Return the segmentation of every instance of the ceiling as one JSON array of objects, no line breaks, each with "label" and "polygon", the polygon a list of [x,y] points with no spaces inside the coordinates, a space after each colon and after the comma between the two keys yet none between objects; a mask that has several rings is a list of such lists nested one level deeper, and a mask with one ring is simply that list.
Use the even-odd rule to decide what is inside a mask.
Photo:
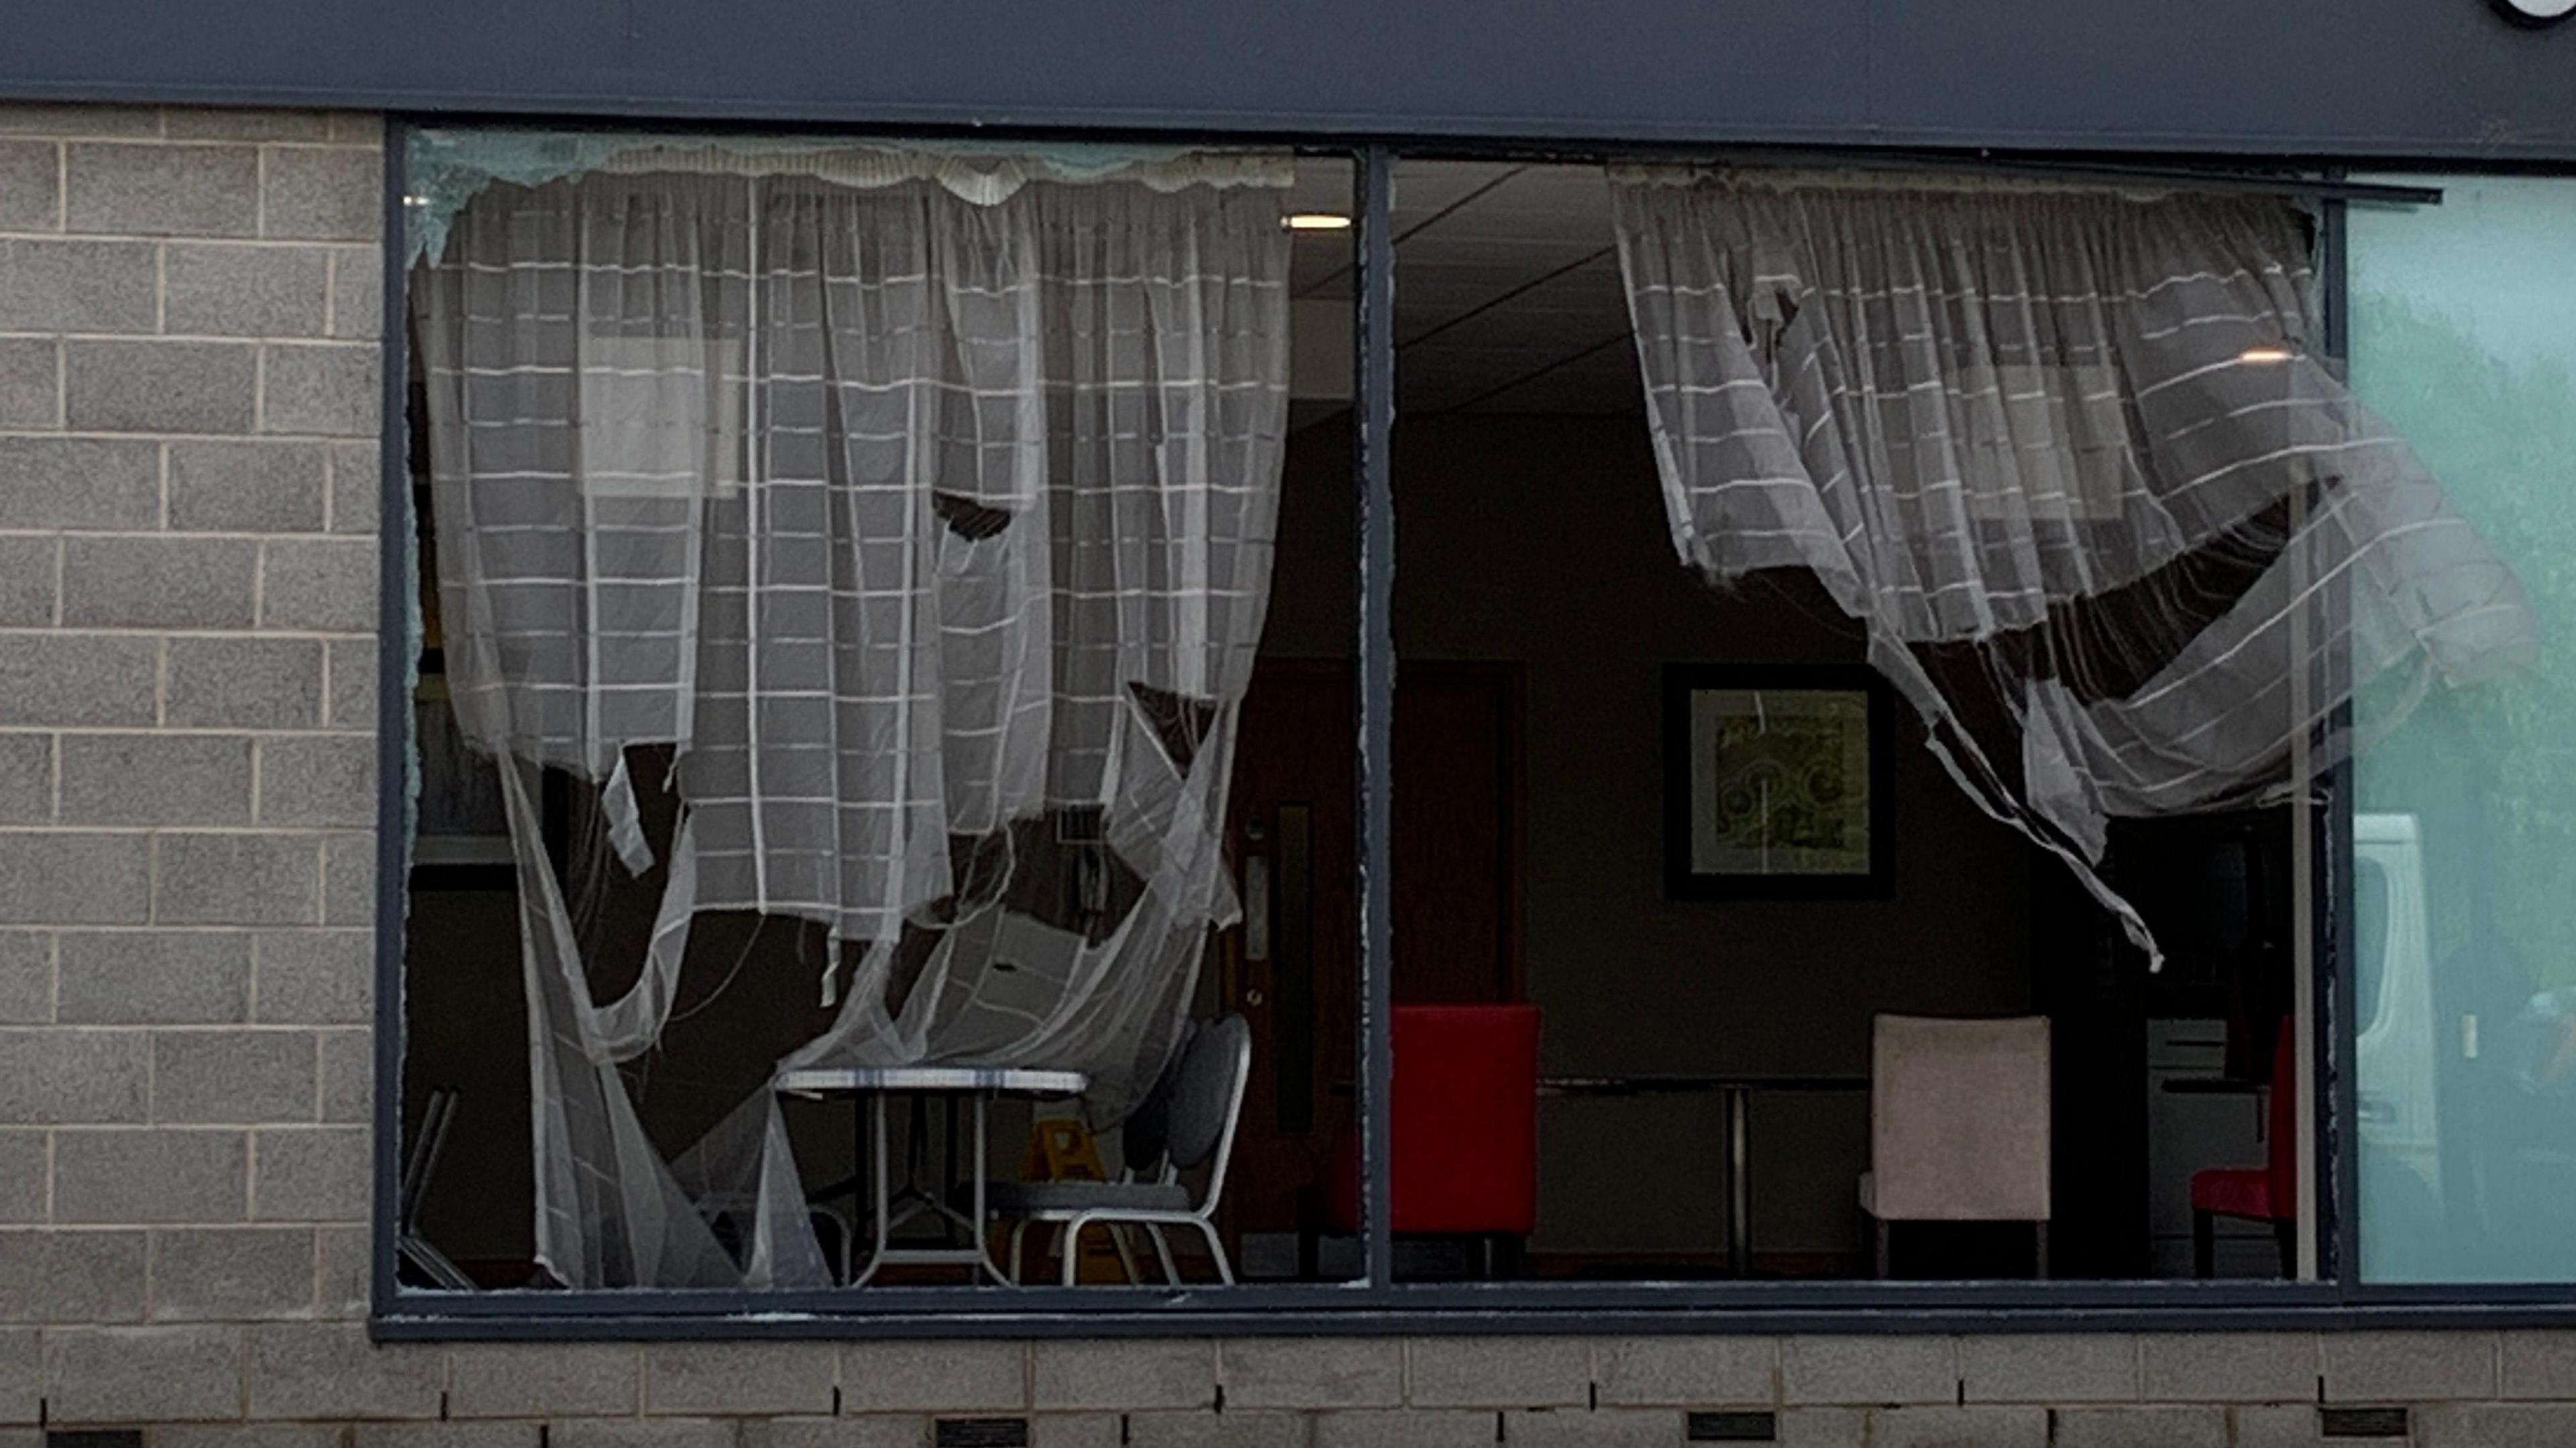
[{"label": "ceiling", "polygon": [[[1398,407],[1405,412],[1612,414],[1640,411],[1642,401],[1603,173],[1598,166],[1419,160],[1398,163],[1394,178]],[[1295,239],[1292,291],[1300,298],[1348,298],[1352,293],[1352,232],[1304,232]],[[1292,210],[1349,212],[1352,166],[1340,160],[1301,159]]]}]

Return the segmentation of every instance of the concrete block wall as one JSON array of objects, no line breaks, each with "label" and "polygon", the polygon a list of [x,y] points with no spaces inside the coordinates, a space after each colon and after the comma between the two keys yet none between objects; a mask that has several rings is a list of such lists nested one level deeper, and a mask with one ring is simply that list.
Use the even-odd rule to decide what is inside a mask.
[{"label": "concrete block wall", "polygon": [[1778,1444],[1812,1448],[2316,1448],[2342,1441],[2324,1408],[2405,1406],[2406,1430],[2366,1440],[2399,1448],[2550,1448],[2576,1441],[2576,1333],[2145,1334],[1995,1336],[1295,1339],[895,1342],[740,1341],[369,1346],[359,1326],[277,1322],[35,1331],[45,1347],[19,1369],[51,1427],[147,1425],[158,1448],[180,1445],[471,1448],[929,1448],[943,1420],[1008,1421],[1034,1448],[1476,1448],[1495,1443],[1593,1448],[1680,1448],[1694,1412],[1760,1416]]},{"label": "concrete block wall", "polygon": [[349,1411],[395,1397],[363,1341],[369,1162],[376,548],[381,310],[381,120],[367,115],[0,106],[0,1423],[230,1420],[273,1404],[320,1406],[275,1382],[345,1360]]},{"label": "concrete block wall", "polygon": [[920,1448],[943,1417],[1019,1419],[1042,1448],[1679,1444],[1691,1409],[1774,1413],[1778,1443],[1834,1448],[2263,1448],[2323,1442],[2319,1404],[2403,1404],[2423,1448],[2576,1444],[2576,1333],[2427,1333],[1669,1338],[1182,1339],[1021,1342],[371,1344],[364,1321],[369,1156],[380,196],[380,123],[368,116],[0,105],[0,1448],[29,1448],[41,1428],[141,1425],[155,1448]]}]

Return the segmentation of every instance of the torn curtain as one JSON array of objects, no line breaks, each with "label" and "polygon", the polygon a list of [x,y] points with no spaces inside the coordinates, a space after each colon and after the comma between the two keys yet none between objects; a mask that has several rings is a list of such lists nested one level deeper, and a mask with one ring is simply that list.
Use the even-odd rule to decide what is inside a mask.
[{"label": "torn curtain", "polygon": [[[809,923],[829,940],[809,985],[833,1023],[782,1066],[968,1061],[1084,1070],[1094,1110],[1114,1119],[1162,1067],[1211,929],[1236,911],[1218,846],[1234,728],[1266,604],[1288,394],[1284,162],[1180,157],[1065,181],[1041,164],[970,166],[987,185],[941,184],[955,164],[818,167],[809,151],[770,167],[736,149],[704,173],[614,167],[482,190],[458,210],[415,284],[446,663],[464,736],[499,761],[519,866],[535,1128],[538,1258],[570,1286],[820,1285],[826,1279],[775,1103],[763,1089],[675,1164],[642,1131],[617,1064],[652,1048],[670,1017],[693,918],[717,910]],[[616,868],[662,880],[660,913],[634,983],[603,999],[599,982],[633,971],[592,958],[549,852],[537,787],[543,770],[575,779]],[[676,820],[655,839],[637,795],[675,797]]]},{"label": "torn curtain", "polygon": [[2536,655],[2536,626],[2520,585],[2395,433],[2355,403],[2321,355],[2306,218],[2289,201],[2257,195],[2132,194],[2051,184],[1635,169],[1613,176],[1618,236],[1672,538],[1684,561],[1720,584],[1774,568],[1808,569],[1867,634],[1870,659],[1915,706],[1947,768],[1975,801],[2063,858],[2154,958],[2144,923],[2098,874],[2110,818],[2224,809],[2299,789],[2350,751],[2348,704],[2358,689],[2405,697],[2522,666]]}]

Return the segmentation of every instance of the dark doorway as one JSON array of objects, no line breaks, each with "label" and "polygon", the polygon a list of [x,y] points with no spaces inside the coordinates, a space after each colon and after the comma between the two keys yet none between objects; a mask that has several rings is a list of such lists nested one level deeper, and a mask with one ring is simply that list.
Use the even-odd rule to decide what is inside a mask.
[{"label": "dark doorway", "polygon": [[[1234,1232],[1291,1232],[1297,1223],[1298,1192],[1319,1178],[1333,1148],[1350,1129],[1353,1104],[1357,912],[1353,817],[1357,734],[1352,671],[1347,661],[1266,661],[1245,702],[1230,808],[1229,848],[1247,919],[1219,940],[1220,991],[1254,1026],[1254,1062],[1228,1195]],[[1394,730],[1394,994],[1399,1001],[1496,1001],[1519,995],[1520,687],[1517,665],[1408,661],[1400,675]]]}]

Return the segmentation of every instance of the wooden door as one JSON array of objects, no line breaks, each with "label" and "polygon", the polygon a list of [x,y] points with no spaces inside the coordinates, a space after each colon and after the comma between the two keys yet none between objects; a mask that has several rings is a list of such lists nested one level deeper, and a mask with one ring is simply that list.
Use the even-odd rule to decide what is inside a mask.
[{"label": "wooden door", "polygon": [[1470,1003],[1520,998],[1520,676],[1516,665],[1421,662],[1400,672],[1394,732],[1392,848],[1394,995],[1398,1002]]},{"label": "wooden door", "polygon": [[[1300,1190],[1318,1179],[1333,1148],[1351,1129],[1355,1067],[1358,911],[1355,803],[1357,725],[1352,670],[1339,661],[1265,663],[1246,696],[1229,811],[1229,848],[1247,919],[1220,940],[1221,995],[1254,1027],[1254,1059],[1225,1213],[1233,1233],[1294,1231]],[[1393,854],[1394,989],[1398,1001],[1510,1000],[1519,994],[1519,686],[1515,666],[1420,662],[1401,668],[1395,723]]]}]

